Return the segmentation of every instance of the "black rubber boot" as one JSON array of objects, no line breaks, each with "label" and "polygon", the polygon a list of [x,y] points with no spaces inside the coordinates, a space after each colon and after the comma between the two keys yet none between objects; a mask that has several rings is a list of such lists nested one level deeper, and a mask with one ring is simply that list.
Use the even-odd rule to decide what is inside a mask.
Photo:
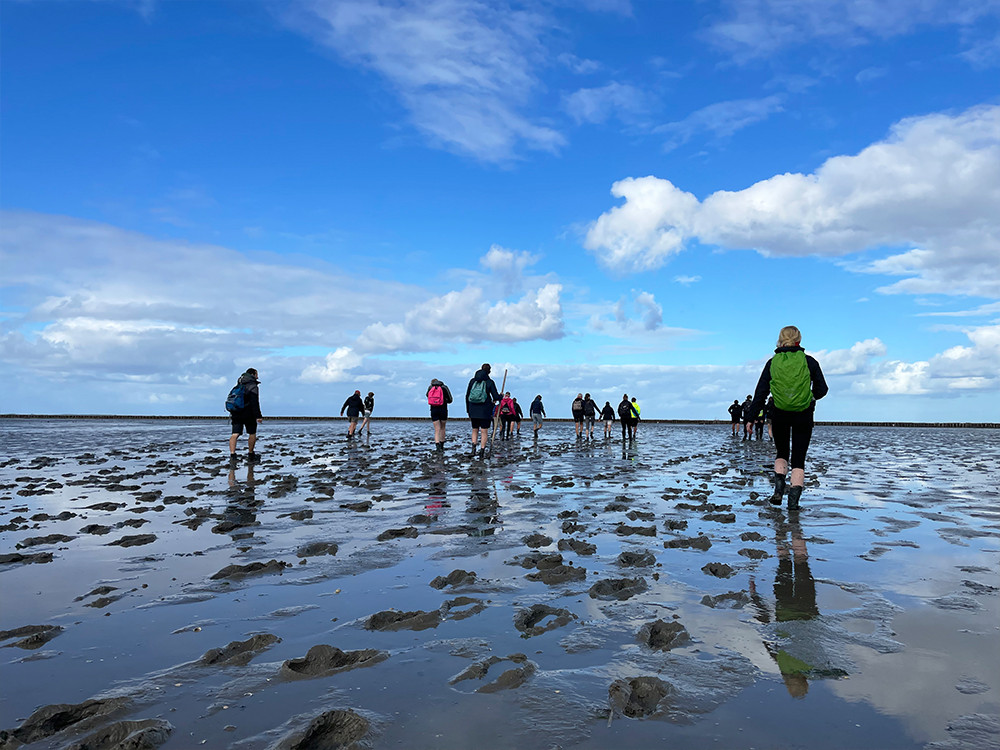
[{"label": "black rubber boot", "polygon": [[799,506],[799,501],[803,490],[803,486],[791,486],[788,495],[788,510],[798,510]]},{"label": "black rubber boot", "polygon": [[781,505],[786,486],[786,475],[775,472],[774,475],[774,492],[769,501],[772,505],[779,506]]}]

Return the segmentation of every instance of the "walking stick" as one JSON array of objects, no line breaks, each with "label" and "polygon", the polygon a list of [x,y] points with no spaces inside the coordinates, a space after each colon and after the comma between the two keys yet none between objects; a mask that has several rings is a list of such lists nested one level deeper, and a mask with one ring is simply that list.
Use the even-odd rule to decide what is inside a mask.
[{"label": "walking stick", "polygon": [[[492,455],[492,447],[496,429],[498,423],[500,418],[499,409],[493,418],[493,423],[489,445],[489,454]],[[502,384],[500,391],[501,401],[505,392],[505,385],[507,374],[507,369],[505,368]]]}]

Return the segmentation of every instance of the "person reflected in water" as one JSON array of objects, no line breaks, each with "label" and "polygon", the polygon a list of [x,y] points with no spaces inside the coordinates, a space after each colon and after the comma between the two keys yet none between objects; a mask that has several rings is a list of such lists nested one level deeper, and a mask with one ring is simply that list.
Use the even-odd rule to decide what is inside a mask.
[{"label": "person reflected in water", "polygon": [[[212,529],[213,533],[229,533],[248,527],[258,525],[256,514],[263,502],[257,500],[255,493],[256,483],[254,475],[255,464],[248,464],[246,478],[243,484],[237,479],[235,467],[230,467],[228,475],[228,489],[227,494],[230,498],[222,514],[222,518]],[[234,540],[245,539],[253,536],[253,532],[239,532],[231,535]]]},{"label": "person reflected in water", "polygon": [[495,487],[491,486],[486,473],[482,471],[474,471],[469,473],[471,481],[470,496],[467,512],[471,517],[472,525],[467,535],[474,537],[489,536],[495,535],[496,527],[501,523],[499,516],[499,499]]},{"label": "person reflected in water", "polygon": [[[820,616],[816,601],[816,584],[810,569],[806,543],[796,514],[792,514],[787,524],[779,522],[775,540],[778,560],[773,588],[774,600],[773,612],[757,590],[755,580],[751,575],[749,586],[751,599],[757,612],[756,619],[764,624],[811,620]],[[765,647],[777,665],[789,694],[794,698],[803,698],[808,693],[808,677],[839,676],[830,670],[820,670],[800,657],[808,656],[812,644],[796,641],[794,630],[790,630],[789,642],[782,645],[765,641]],[[800,654],[795,656],[785,648]]]}]

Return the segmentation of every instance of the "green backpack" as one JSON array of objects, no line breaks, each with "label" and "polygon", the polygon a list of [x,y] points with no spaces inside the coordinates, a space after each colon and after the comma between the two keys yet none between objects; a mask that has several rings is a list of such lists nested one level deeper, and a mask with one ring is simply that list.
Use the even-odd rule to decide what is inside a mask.
[{"label": "green backpack", "polygon": [[771,381],[770,390],[777,408],[785,411],[800,412],[805,410],[812,404],[811,379],[805,353],[801,350],[776,353],[771,361],[770,368]]},{"label": "green backpack", "polygon": [[474,382],[470,391],[468,399],[470,403],[479,404],[487,403],[488,397],[488,391],[485,380],[478,380]]}]

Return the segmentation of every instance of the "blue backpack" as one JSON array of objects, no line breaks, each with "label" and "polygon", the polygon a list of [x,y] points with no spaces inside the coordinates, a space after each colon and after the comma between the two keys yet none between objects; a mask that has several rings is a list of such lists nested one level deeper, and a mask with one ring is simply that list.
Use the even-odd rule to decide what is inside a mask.
[{"label": "blue backpack", "polygon": [[486,403],[489,399],[488,391],[485,380],[478,380],[480,381],[475,381],[470,390],[468,400],[470,403],[479,404]]},{"label": "blue backpack", "polygon": [[232,388],[226,400],[225,405],[227,411],[231,413],[242,410],[245,406],[245,384],[240,383]]}]

